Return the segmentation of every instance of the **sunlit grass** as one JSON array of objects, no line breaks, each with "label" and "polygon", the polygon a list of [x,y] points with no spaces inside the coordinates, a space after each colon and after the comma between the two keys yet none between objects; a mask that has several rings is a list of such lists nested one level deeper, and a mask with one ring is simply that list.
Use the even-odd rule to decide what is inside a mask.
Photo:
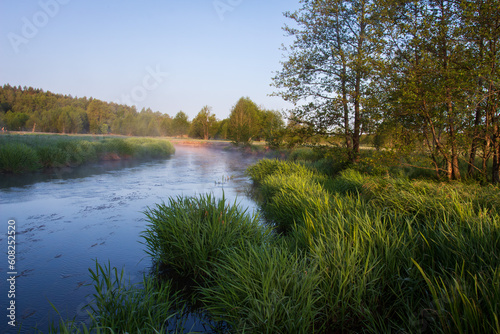
[{"label": "sunlit grass", "polygon": [[227,250],[224,257],[215,262],[215,266],[211,270],[206,272],[212,283],[199,289],[206,309],[214,318],[227,322],[235,333],[314,333],[316,329],[320,329],[323,325],[314,323],[325,309],[319,302],[321,298],[321,292],[319,286],[321,279],[321,274],[317,266],[301,253],[290,252],[288,247],[278,244],[266,244],[244,243],[238,248]]},{"label": "sunlit grass", "polygon": [[[297,179],[288,162],[262,162],[252,167],[251,174],[257,175],[256,181],[263,196],[263,206],[266,217],[271,217],[274,223],[289,228],[286,238],[295,250],[307,253],[324,275],[319,284],[323,298],[320,303],[327,309],[319,322],[327,323],[330,331],[347,331],[376,333],[397,331],[458,333],[475,332],[498,332],[498,306],[500,298],[498,271],[500,264],[500,215],[500,193],[497,187],[473,184],[449,183],[365,175],[355,170],[345,170],[333,179],[304,173]],[[286,194],[276,206],[268,205],[275,202],[277,194]],[[318,210],[318,202],[324,204]],[[272,192],[267,188],[272,184]]]},{"label": "sunlit grass", "polygon": [[235,203],[229,205],[224,198],[217,199],[212,195],[208,194],[197,197],[185,197],[169,198],[168,202],[149,209],[145,214],[149,223],[148,228],[143,235],[148,254],[157,262],[172,268],[181,276],[197,279],[204,275],[219,258],[225,256],[225,251],[240,246],[242,241],[261,243],[270,237],[271,230],[261,225],[257,215],[249,215]]}]

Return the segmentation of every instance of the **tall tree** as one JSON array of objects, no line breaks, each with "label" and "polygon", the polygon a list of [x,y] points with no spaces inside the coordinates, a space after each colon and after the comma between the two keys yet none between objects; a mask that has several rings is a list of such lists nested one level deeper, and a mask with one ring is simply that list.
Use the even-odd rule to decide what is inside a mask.
[{"label": "tall tree", "polygon": [[261,127],[261,123],[259,109],[255,103],[249,98],[241,97],[232,109],[229,118],[229,138],[237,143],[247,143],[258,137]]},{"label": "tall tree", "polygon": [[107,122],[111,114],[109,105],[97,99],[93,99],[89,104],[87,108],[87,112],[89,123],[91,133],[100,134],[104,134],[108,133],[108,129]]},{"label": "tall tree", "polygon": [[437,173],[444,172],[449,179],[460,179],[459,159],[464,147],[464,134],[471,117],[467,92],[471,87],[471,81],[467,71],[468,58],[464,43],[460,39],[460,8],[455,1],[433,0],[421,1],[414,0],[399,2],[385,1],[391,21],[389,21],[387,38],[389,42],[386,55],[387,60],[383,86],[389,97],[389,106],[386,118],[395,120],[403,131],[416,133],[417,145],[426,145]]},{"label": "tall tree", "polygon": [[213,130],[213,126],[217,121],[215,115],[211,112],[212,108],[208,106],[204,106],[191,123],[190,136],[193,137],[204,138],[202,139],[207,140],[214,135]]},{"label": "tall tree", "polygon": [[470,134],[472,140],[469,158],[469,175],[473,174],[475,168],[474,164],[477,151],[481,147],[482,155],[482,173],[486,175],[487,163],[491,154],[493,159],[491,180],[495,183],[500,183],[500,65],[500,0],[464,0],[460,2],[461,15],[460,19],[461,25],[461,35],[471,56],[467,73],[471,76],[471,80],[476,84],[476,89],[469,90],[474,98],[470,100],[470,104],[474,109],[474,120]]},{"label": "tall tree", "polygon": [[179,111],[175,116],[172,121],[172,129],[173,135],[178,136],[180,136],[187,135],[189,131],[190,125],[190,123],[187,115],[183,111]]},{"label": "tall tree", "polygon": [[306,124],[318,133],[343,136],[352,160],[357,160],[364,115],[363,104],[368,92],[368,86],[375,72],[375,65],[381,54],[383,42],[375,1],[365,0],[330,0],[301,0],[302,8],[295,12],[284,15],[296,22],[297,28],[287,26],[283,29],[291,36],[296,37],[293,43],[287,50],[288,58],[283,64],[283,68],[273,79],[274,86],[280,89],[276,94],[297,105],[292,113],[294,122]]}]

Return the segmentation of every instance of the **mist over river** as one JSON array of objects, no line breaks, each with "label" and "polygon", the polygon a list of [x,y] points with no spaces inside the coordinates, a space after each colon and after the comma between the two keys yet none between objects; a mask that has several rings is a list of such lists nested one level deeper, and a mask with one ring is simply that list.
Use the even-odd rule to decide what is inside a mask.
[{"label": "mist over river", "polygon": [[[148,273],[152,261],[144,252],[145,246],[141,244],[140,233],[146,229],[144,210],[175,195],[191,196],[204,193],[212,193],[217,197],[222,197],[223,192],[230,203],[237,199],[239,204],[251,213],[257,209],[257,204],[246,195],[251,181],[243,173],[249,165],[257,161],[256,157],[221,149],[177,145],[175,155],[168,159],[149,162],[138,162],[126,161],[87,165],[79,168],[24,175],[0,175],[0,217],[3,231],[0,235],[0,244],[5,255],[0,262],[0,271],[3,275],[1,287],[2,312],[0,333],[17,333],[22,323],[21,333],[32,333],[34,325],[46,333],[50,320],[59,320],[50,303],[54,304],[64,318],[82,320],[86,319],[86,312],[81,308],[90,301],[88,295],[93,293],[88,268],[95,267],[95,258],[103,265],[109,263],[118,269],[125,268],[126,275],[134,282],[141,282],[143,273]],[[15,269],[9,268],[7,256],[7,233],[9,220],[15,221],[16,250]],[[8,325],[7,308],[11,300],[15,301],[16,328]],[[15,298],[8,298],[9,286],[7,280],[11,271],[15,271]]]}]

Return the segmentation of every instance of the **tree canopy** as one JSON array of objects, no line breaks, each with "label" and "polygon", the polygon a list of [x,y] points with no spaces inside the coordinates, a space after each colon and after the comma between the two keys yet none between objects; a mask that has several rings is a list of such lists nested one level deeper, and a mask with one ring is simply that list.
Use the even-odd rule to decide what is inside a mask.
[{"label": "tree canopy", "polygon": [[[294,27],[285,26],[284,30],[294,39],[291,45],[284,49],[286,58],[281,69],[272,80],[277,90],[275,94],[296,104],[289,117],[292,122],[306,127],[313,133],[341,137],[353,161],[357,160],[361,135],[374,134],[380,138],[388,132],[401,151],[413,152],[417,149],[427,155],[437,174],[444,174],[450,179],[461,179],[459,164],[467,163],[469,176],[479,173],[485,178],[489,160],[493,166],[490,180],[500,183],[500,119],[499,92],[500,0],[467,0],[455,1],[433,0],[418,1],[370,0],[301,0],[301,9],[284,15],[294,22]],[[481,165],[476,164],[478,156],[482,161]]]}]

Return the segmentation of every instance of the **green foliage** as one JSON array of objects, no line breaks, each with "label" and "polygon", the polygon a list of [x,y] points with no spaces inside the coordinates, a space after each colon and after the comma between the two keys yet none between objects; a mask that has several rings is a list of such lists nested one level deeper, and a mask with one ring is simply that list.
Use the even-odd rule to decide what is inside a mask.
[{"label": "green foliage", "polygon": [[265,140],[267,144],[270,148],[277,149],[283,146],[285,138],[286,133],[285,124],[282,116],[279,112],[271,110],[261,110],[261,116],[262,132],[261,136]]},{"label": "green foliage", "polygon": [[[446,184],[427,181],[365,175],[354,169],[346,170],[331,179],[312,173],[296,177],[278,166],[288,162],[268,161],[251,167],[263,198],[263,208],[266,216],[279,217],[287,213],[287,221],[293,220],[293,224],[282,238],[290,245],[290,251],[304,252],[322,275],[319,284],[320,296],[319,303],[324,309],[316,323],[324,324],[326,331],[379,333],[396,331],[457,333],[498,331],[498,302],[500,298],[498,268],[500,260],[497,250],[500,245],[500,199],[498,188],[455,183]],[[276,194],[280,194],[280,202],[272,206]]]},{"label": "green foliage", "polygon": [[64,150],[58,147],[50,146],[41,146],[36,151],[39,161],[42,166],[47,168],[50,167],[60,167],[64,166],[68,163],[69,159],[67,151]]},{"label": "green foliage", "polygon": [[190,125],[190,121],[189,123],[188,117],[183,111],[179,111],[175,116],[172,121],[172,135],[176,136],[180,136],[187,135],[189,131]]},{"label": "green foliage", "polygon": [[319,302],[321,298],[321,294],[318,288],[321,278],[321,274],[316,265],[312,263],[301,253],[290,253],[287,247],[277,244],[266,244],[244,243],[238,248],[226,250],[226,255],[217,261],[213,270],[206,272],[214,284],[200,289],[202,299],[208,312],[215,318],[228,322],[231,326],[233,333],[312,333],[317,331],[315,321],[320,318],[323,308]]},{"label": "green foliage", "polygon": [[170,328],[170,332],[182,332],[182,325],[177,318],[182,314],[182,307],[179,305],[180,301],[177,293],[173,292],[169,281],[159,282],[152,277],[144,276],[142,282],[133,284],[126,279],[123,268],[120,272],[109,264],[103,267],[96,261],[95,269],[89,268],[90,276],[93,283],[94,291],[92,300],[85,308],[90,318],[89,324],[61,320],[58,327],[53,324],[48,333],[164,333]]},{"label": "green foliage", "polygon": [[226,250],[238,247],[244,241],[261,243],[269,238],[270,230],[261,226],[257,215],[251,217],[234,203],[233,205],[228,205],[224,198],[217,200],[211,195],[200,195],[199,197],[177,198],[169,198],[168,203],[159,205],[145,212],[149,223],[148,228],[143,234],[148,254],[152,256],[154,260],[173,269],[179,276],[199,279],[213,267],[213,263],[225,255]]},{"label": "green foliage", "polygon": [[112,268],[109,264],[104,268],[96,262],[95,270],[89,269],[95,292],[93,296],[94,300],[89,305],[89,311],[94,314],[100,326],[118,331],[133,332],[147,329],[162,332],[167,328],[169,319],[173,318],[175,314],[173,310],[177,303],[176,294],[171,291],[171,286],[168,281],[160,284],[150,277],[144,277],[140,285],[133,285],[125,280],[123,268],[120,272],[116,268]]},{"label": "green foliage", "polygon": [[297,163],[281,161],[277,159],[263,159],[258,162],[247,169],[247,173],[252,179],[255,183],[260,183],[268,176],[275,173],[283,173],[287,174],[296,173],[310,173],[312,176],[312,172],[302,165]]},{"label": "green foliage", "polygon": [[[174,129],[173,122],[170,116],[159,112],[154,112],[148,108],[137,112],[135,106],[120,105],[113,103],[109,103],[95,99],[79,98],[46,92],[40,89],[13,87],[5,84],[0,90],[0,126],[13,131],[26,130],[61,133],[85,133],[106,134],[110,132],[117,134],[143,136],[161,136],[174,135]],[[187,130],[182,128],[186,135]]]},{"label": "green foliage", "polygon": [[260,119],[259,110],[256,104],[248,98],[244,98],[242,97],[234,106],[231,111],[229,119],[229,138],[236,143],[247,143],[254,139],[259,135],[260,129]]},{"label": "green foliage", "polygon": [[204,106],[202,109],[193,120],[190,127],[189,136],[193,138],[201,138],[207,140],[214,137],[218,130],[217,124],[217,120],[214,114],[210,113],[212,108],[208,106]]},{"label": "green foliage", "polygon": [[287,232],[291,230],[295,224],[300,224],[306,216],[315,217],[328,211],[329,205],[329,195],[324,190],[322,186],[316,182],[309,176],[302,173],[284,174],[282,172],[267,176],[261,183],[261,190],[265,200],[262,207],[268,221],[277,225],[279,231]]},{"label": "green foliage", "polygon": [[14,130],[14,131],[21,130],[23,129],[25,125],[29,118],[29,116],[25,113],[15,113],[11,111],[9,111],[5,114],[4,119],[5,124],[6,122],[7,129]]}]

